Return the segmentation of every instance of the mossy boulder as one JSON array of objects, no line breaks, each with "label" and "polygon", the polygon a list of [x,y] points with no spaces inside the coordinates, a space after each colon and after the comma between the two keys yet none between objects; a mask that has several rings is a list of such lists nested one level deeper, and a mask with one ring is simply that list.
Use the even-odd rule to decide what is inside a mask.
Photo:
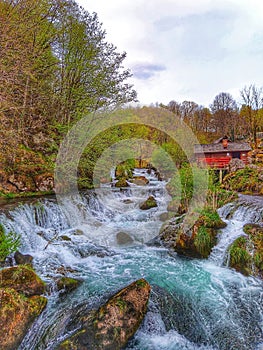
[{"label": "mossy boulder", "polygon": [[182,255],[194,258],[207,258],[210,254],[212,249],[216,243],[217,230],[224,227],[226,225],[220,218],[217,212],[207,208],[202,210],[198,219],[190,229],[186,233],[183,224],[184,215],[171,219],[166,223],[163,226],[160,231],[160,239],[163,244]]},{"label": "mossy boulder", "polygon": [[128,286],[121,290],[108,300],[105,304],[85,318],[85,322],[82,328],[58,346],[56,350],[84,350],[88,349],[99,350],[120,350],[125,346],[130,338],[134,335],[141,323],[144,317],[146,312],[151,289],[149,283],[143,278],[132,283]]},{"label": "mossy boulder", "polygon": [[115,170],[115,175],[116,179],[123,179],[121,178],[127,179],[132,178],[133,174],[132,172],[134,167],[134,160],[128,160],[126,161],[121,163],[117,165],[116,169]]},{"label": "mossy boulder", "polygon": [[253,275],[258,277],[263,278],[263,227],[256,224],[246,224],[243,229],[247,236],[243,236],[236,239],[233,244],[229,248],[229,255],[230,257],[229,262],[229,266],[235,269],[245,275]]},{"label": "mossy boulder", "polygon": [[157,203],[156,200],[153,196],[149,196],[147,200],[144,202],[140,204],[140,209],[143,210],[148,210],[152,208],[157,207]]},{"label": "mossy boulder", "polygon": [[131,182],[139,186],[144,186],[148,184],[149,184],[149,180],[146,177],[142,176],[134,176],[131,181],[133,181]]},{"label": "mossy boulder", "polygon": [[45,285],[43,281],[39,278],[33,269],[27,265],[21,265],[13,267],[7,268],[0,271],[0,288],[11,288],[20,293],[22,293],[26,296],[40,295],[44,293],[45,289]]},{"label": "mossy boulder", "polygon": [[82,282],[83,281],[77,280],[78,279],[62,276],[64,277],[59,278],[56,282],[57,287],[58,291],[60,291],[64,293],[68,293],[76,289]]},{"label": "mossy boulder", "polygon": [[121,178],[115,183],[115,187],[121,188],[122,187],[129,187],[129,185],[125,178]]},{"label": "mossy boulder", "polygon": [[43,296],[34,296],[27,298],[23,295],[11,288],[0,288],[0,349],[11,350],[17,349],[19,345],[24,337],[28,329],[33,322],[36,317],[42,312],[45,307],[47,303],[47,299]]}]

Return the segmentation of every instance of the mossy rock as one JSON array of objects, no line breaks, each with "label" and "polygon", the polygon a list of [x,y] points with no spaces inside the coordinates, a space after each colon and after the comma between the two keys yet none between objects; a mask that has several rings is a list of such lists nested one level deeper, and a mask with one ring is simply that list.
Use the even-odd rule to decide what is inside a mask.
[{"label": "mossy rock", "polygon": [[129,187],[129,185],[125,178],[122,178],[120,179],[115,183],[115,187],[121,188],[122,187]]},{"label": "mossy rock", "polygon": [[143,210],[148,210],[152,208],[157,207],[157,203],[155,198],[152,196],[150,196],[146,201],[140,204],[140,209]]},{"label": "mossy rock", "polygon": [[119,350],[124,348],[130,338],[134,335],[141,323],[144,317],[146,312],[151,289],[149,283],[143,278],[132,283],[121,290],[113,296],[102,306],[95,312],[86,317],[87,320],[82,329],[77,332],[58,346],[56,350],[75,350],[73,349],[82,350],[90,349],[97,350]]},{"label": "mossy rock", "polygon": [[116,179],[121,179],[123,178],[127,180],[127,179],[132,178],[133,174],[132,172],[134,167],[134,161],[131,160],[129,163],[129,161],[123,162],[117,165],[117,166],[115,170],[115,175]]},{"label": "mossy rock", "polygon": [[71,238],[66,235],[62,235],[58,237],[60,238],[58,239],[65,241],[71,241]]},{"label": "mossy rock", "polygon": [[40,279],[32,268],[27,265],[21,265],[13,267],[6,268],[0,271],[0,288],[6,287],[11,288],[17,291],[17,292],[22,293],[26,296],[39,295],[43,294],[45,290],[45,283]]},{"label": "mossy rock", "polygon": [[149,180],[146,177],[142,176],[134,176],[131,181],[138,186],[144,186],[148,184],[149,184]]},{"label": "mossy rock", "polygon": [[45,307],[47,303],[47,299],[42,296],[33,296],[28,298],[13,289],[9,288],[0,288],[0,348],[7,350],[13,350],[18,348],[28,329],[33,322],[36,317],[42,312]]},{"label": "mossy rock", "polygon": [[247,249],[247,238],[243,236],[236,239],[229,249],[229,253],[230,257],[229,266],[247,276],[252,273],[251,268],[252,258]]},{"label": "mossy rock", "polygon": [[193,226],[186,232],[185,232],[183,223],[184,215],[170,219],[160,230],[160,239],[163,244],[169,248],[182,255],[193,258],[208,258],[211,252],[217,241],[216,237],[218,228],[225,227],[225,223],[220,218],[217,213],[209,212],[209,215],[203,211],[202,211],[200,216]]},{"label": "mossy rock", "polygon": [[199,223],[207,228],[220,229],[226,227],[227,225],[220,217],[216,210],[214,210],[210,208],[205,208],[200,212],[200,216],[198,220]]},{"label": "mossy rock", "polygon": [[61,291],[65,293],[68,293],[76,289],[82,282],[82,281],[73,278],[62,276],[64,277],[59,278],[56,283],[58,291]]},{"label": "mossy rock", "polygon": [[230,262],[229,266],[246,275],[253,275],[263,279],[263,227],[256,224],[246,224],[243,228],[244,232],[248,235],[246,237],[244,236],[240,237],[233,243],[229,249],[230,258]]}]

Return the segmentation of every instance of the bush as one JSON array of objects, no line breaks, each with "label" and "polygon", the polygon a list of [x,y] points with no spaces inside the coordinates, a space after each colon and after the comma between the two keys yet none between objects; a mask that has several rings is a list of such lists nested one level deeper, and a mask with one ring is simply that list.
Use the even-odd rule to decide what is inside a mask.
[{"label": "bush", "polygon": [[232,267],[244,269],[248,265],[251,260],[251,257],[246,248],[247,240],[245,237],[238,237],[232,245],[229,251],[230,255],[230,266]]},{"label": "bush", "polygon": [[203,257],[208,257],[211,251],[212,246],[213,244],[211,236],[207,228],[203,226],[200,226],[198,229],[197,233],[194,240],[194,244],[199,252]]},{"label": "bush", "polygon": [[6,258],[9,255],[17,250],[20,245],[20,236],[13,232],[5,232],[5,231],[2,225],[0,225],[0,262],[3,262]]}]

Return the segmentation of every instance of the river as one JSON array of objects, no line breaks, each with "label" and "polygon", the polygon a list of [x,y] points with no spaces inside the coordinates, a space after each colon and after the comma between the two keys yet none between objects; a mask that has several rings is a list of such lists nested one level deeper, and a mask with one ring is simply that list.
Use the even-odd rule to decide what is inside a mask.
[{"label": "river", "polygon": [[[263,213],[263,198],[257,197],[241,196],[237,202],[228,204],[218,211],[227,224],[218,236],[218,243],[207,260],[189,259],[178,256],[161,247],[152,247],[145,244],[157,235],[162,224],[159,216],[166,211],[169,198],[164,181],[158,181],[152,173],[148,175],[150,182],[146,187],[131,186],[128,190],[121,190],[105,186],[99,192],[89,191],[81,193],[81,201],[68,197],[62,208],[53,197],[26,202],[11,208],[2,205],[0,219],[7,230],[13,230],[21,235],[22,243],[21,252],[31,254],[34,258],[34,267],[37,272],[50,286],[47,307],[31,328],[20,346],[18,350],[52,350],[61,341],[78,328],[78,315],[82,314],[106,301],[108,297],[134,280],[143,277],[153,286],[147,314],[135,336],[128,344],[125,350],[263,350],[263,285],[261,280],[253,277],[246,277],[227,267],[227,248],[236,237],[244,234],[242,227],[247,222],[262,223]],[[56,290],[54,279],[62,275],[67,270],[67,275],[84,280],[79,288],[67,295],[61,296]],[[139,205],[150,195],[155,195],[159,207],[144,211],[139,209]],[[136,175],[145,175],[144,170],[137,170]]]}]

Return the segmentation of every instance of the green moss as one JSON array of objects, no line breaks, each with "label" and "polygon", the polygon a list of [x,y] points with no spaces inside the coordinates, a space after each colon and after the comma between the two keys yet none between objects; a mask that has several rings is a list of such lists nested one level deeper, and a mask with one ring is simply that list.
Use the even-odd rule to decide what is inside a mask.
[{"label": "green moss", "polygon": [[136,281],[136,285],[142,288],[146,287],[148,283],[147,282],[146,280],[142,279]]},{"label": "green moss", "polygon": [[31,295],[39,295],[44,293],[45,288],[45,284],[35,272],[29,265],[18,265],[18,266],[7,268],[0,271],[0,287],[9,287],[15,290],[28,296]]},{"label": "green moss", "polygon": [[73,278],[67,277],[61,277],[57,282],[57,283],[58,290],[65,290],[67,292],[71,291],[75,289],[80,285],[81,281],[77,280]]},{"label": "green moss", "polygon": [[252,261],[252,257],[251,256],[247,250],[247,241],[246,237],[239,237],[231,246],[229,250],[230,260],[230,264],[229,262],[230,267],[232,267],[246,275],[247,275],[251,272],[250,270],[250,266]]},{"label": "green moss", "polygon": [[135,160],[133,158],[122,163],[117,165],[115,172],[116,179],[123,179],[123,178],[127,180],[127,179],[132,178],[133,174],[133,169],[135,164]]},{"label": "green moss", "polygon": [[126,301],[120,298],[119,297],[116,301],[116,305],[120,308],[120,310],[124,311],[126,309],[127,305]]},{"label": "green moss", "polygon": [[211,209],[213,208],[206,207],[200,212],[201,216],[201,220],[203,221],[203,225],[208,228],[215,228],[217,229],[222,228],[226,226],[226,223],[222,221],[222,220],[216,210]]},{"label": "green moss", "polygon": [[147,210],[152,208],[157,207],[157,203],[154,197],[152,196],[150,196],[147,200],[140,205],[140,209],[143,210]]},{"label": "green moss", "polygon": [[115,183],[115,187],[119,187],[117,188],[123,187],[127,187],[129,186],[126,180],[126,178],[121,178]]}]

